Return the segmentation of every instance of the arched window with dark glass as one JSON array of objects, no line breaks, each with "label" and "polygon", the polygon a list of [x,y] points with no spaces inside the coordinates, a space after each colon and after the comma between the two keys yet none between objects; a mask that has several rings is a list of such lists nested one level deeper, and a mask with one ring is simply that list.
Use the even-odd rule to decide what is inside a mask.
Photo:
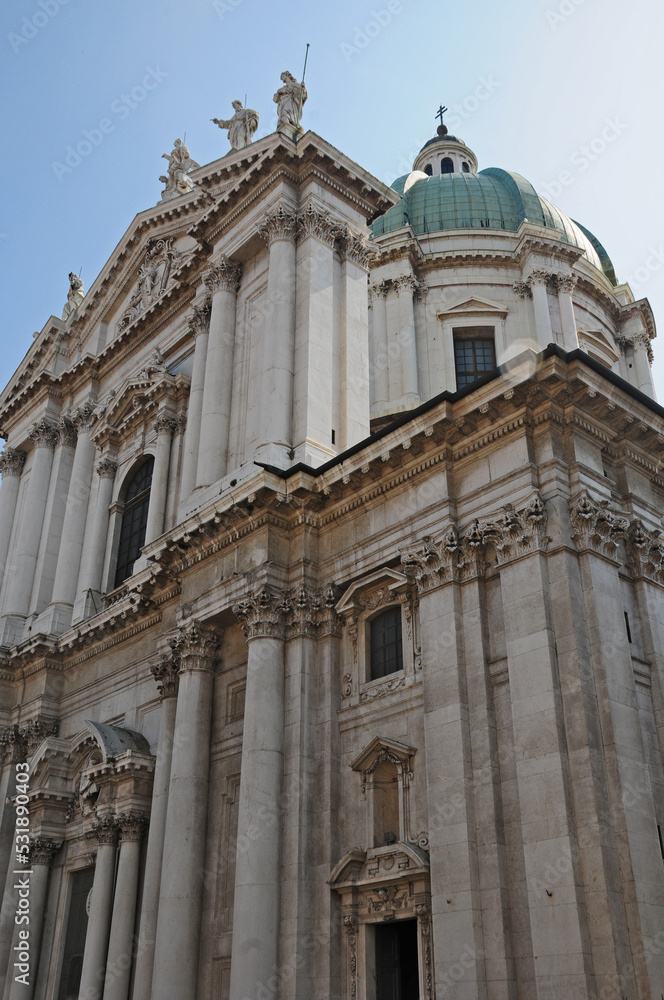
[{"label": "arched window with dark glass", "polygon": [[126,484],[124,491],[124,508],[122,518],[115,579],[115,588],[132,574],[134,563],[141,553],[145,541],[154,459],[150,455],[135,471]]},{"label": "arched window with dark glass", "polygon": [[401,608],[397,606],[388,609],[371,620],[369,642],[370,676],[371,680],[379,678],[403,669],[402,635],[401,618]]},{"label": "arched window with dark glass", "polygon": [[470,168],[468,163],[464,161],[462,163],[462,172],[470,173]]},{"label": "arched window with dark glass", "polygon": [[432,176],[433,172],[433,169],[431,164],[427,164],[424,168],[424,174],[425,172],[428,176]]},{"label": "arched window with dark glass", "polygon": [[452,159],[448,157],[444,157],[441,161],[441,174],[446,174],[454,172],[454,164]]}]

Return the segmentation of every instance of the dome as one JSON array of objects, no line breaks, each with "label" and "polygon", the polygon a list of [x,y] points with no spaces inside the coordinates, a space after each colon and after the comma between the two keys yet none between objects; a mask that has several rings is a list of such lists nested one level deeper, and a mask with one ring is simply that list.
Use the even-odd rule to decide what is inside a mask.
[{"label": "dome", "polygon": [[401,201],[372,223],[373,236],[380,236],[410,225],[415,235],[426,235],[451,229],[490,229],[516,232],[524,221],[553,230],[566,242],[582,249],[587,260],[607,277],[611,284],[617,284],[615,273],[610,259],[603,246],[587,229],[576,223],[537,192],[527,180],[518,174],[497,168],[488,168],[476,173],[456,172],[418,178],[410,183],[404,193],[410,173],[394,181],[392,188],[402,195]]}]

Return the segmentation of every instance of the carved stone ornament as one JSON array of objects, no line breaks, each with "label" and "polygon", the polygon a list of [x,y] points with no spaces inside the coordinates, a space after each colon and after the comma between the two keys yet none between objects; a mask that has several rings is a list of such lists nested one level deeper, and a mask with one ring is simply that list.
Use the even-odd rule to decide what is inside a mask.
[{"label": "carved stone ornament", "polygon": [[61,444],[70,447],[75,447],[77,439],[77,430],[72,420],[69,417],[63,416],[58,420],[58,433]]},{"label": "carved stone ornament", "polygon": [[56,842],[51,840],[31,839],[29,847],[29,859],[31,865],[44,865],[50,867],[56,854],[62,845],[62,841]]},{"label": "carved stone ornament", "polygon": [[414,579],[420,592],[425,592],[447,582],[464,580],[484,574],[486,567],[486,552],[490,545],[495,552],[498,564],[504,563],[535,547],[545,547],[547,539],[544,535],[547,519],[545,506],[539,494],[535,495],[526,507],[519,512],[509,504],[496,522],[474,522],[463,536],[459,535],[455,526],[451,525],[439,541],[435,541],[429,536],[424,536],[422,548],[402,553],[401,559],[406,573]]},{"label": "carved stone ornament", "polygon": [[664,538],[659,530],[649,531],[639,519],[635,519],[630,526],[626,543],[627,559],[633,576],[638,577],[644,576],[660,583],[664,583]]},{"label": "carved stone ornament", "polygon": [[276,240],[296,241],[297,233],[297,215],[287,211],[281,205],[274,213],[267,215],[259,225],[257,231],[259,235],[265,242],[268,247]]},{"label": "carved stone ornament", "polygon": [[242,629],[248,640],[256,638],[271,637],[285,639],[287,628],[294,616],[294,609],[293,604],[286,595],[276,592],[264,587],[255,594],[249,597],[233,606],[233,612],[242,624]]},{"label": "carved stone ornament", "polygon": [[624,355],[630,347],[634,351],[641,349],[646,351],[649,363],[652,365],[654,358],[651,342],[648,333],[646,331],[629,336],[617,336],[615,341]]},{"label": "carved stone ornament", "polygon": [[531,288],[534,287],[546,286],[550,283],[553,276],[551,272],[543,268],[534,268],[525,279],[525,281]]},{"label": "carved stone ornament", "polygon": [[573,528],[573,537],[579,549],[589,547],[596,551],[612,557],[616,555],[620,543],[628,538],[629,521],[624,517],[612,513],[608,508],[608,500],[596,501],[584,489],[570,504],[570,517]]},{"label": "carved stone ornament", "polygon": [[242,263],[223,255],[203,273],[203,280],[209,291],[213,293],[219,288],[237,294],[242,274]]},{"label": "carved stone ornament", "polygon": [[147,817],[143,814],[130,812],[118,814],[116,822],[120,832],[121,841],[141,841],[148,823]]},{"label": "carved stone ornament", "polygon": [[223,636],[223,632],[211,628],[197,621],[193,620],[185,624],[181,625],[176,633],[167,639],[168,644],[180,660],[180,673],[195,670],[213,670]]},{"label": "carved stone ornament", "polygon": [[371,303],[379,299],[385,299],[390,286],[388,281],[380,281],[369,286],[369,298]]},{"label": "carved stone ornament", "polygon": [[98,409],[96,404],[87,402],[78,407],[72,416],[72,421],[78,432],[88,434],[98,417]]},{"label": "carved stone ornament", "polygon": [[532,297],[532,294],[530,286],[527,282],[519,280],[514,282],[512,287],[515,292],[522,300],[528,297]]},{"label": "carved stone ornament", "polygon": [[160,199],[166,201],[190,192],[195,186],[188,174],[201,166],[191,158],[188,149],[182,140],[178,138],[174,142],[174,147],[170,154],[162,154],[162,158],[168,159],[167,175],[160,175],[159,180],[166,185]]},{"label": "carved stone ornament", "polygon": [[433,1000],[434,995],[433,976],[432,946],[431,933],[431,908],[428,904],[422,903],[415,906],[415,910],[418,923],[418,927],[423,947],[422,947],[424,967],[424,974],[425,994],[426,1000]]},{"label": "carved stone ornament", "polygon": [[349,260],[365,270],[368,271],[377,254],[377,250],[370,241],[351,232],[346,226],[343,232],[338,238],[337,245],[342,258]]},{"label": "carved stone ornament", "polygon": [[172,437],[177,429],[177,423],[175,418],[171,415],[167,413],[161,413],[156,417],[154,425],[158,435],[164,433]]},{"label": "carved stone ornament", "polygon": [[211,295],[207,294],[204,299],[199,305],[195,306],[192,313],[188,318],[188,326],[191,333],[194,337],[202,333],[208,333],[211,311]]},{"label": "carved stone ornament", "polygon": [[352,914],[346,914],[343,918],[343,922],[347,935],[348,957],[349,985],[349,992],[351,1000],[355,1000],[357,993],[357,943],[358,921],[356,916]]},{"label": "carved stone ornament", "polygon": [[556,277],[556,287],[558,292],[561,293],[572,294],[578,281],[578,276],[574,274],[562,274],[558,273]]},{"label": "carved stone ornament", "polygon": [[419,284],[413,275],[403,275],[393,280],[394,287],[398,295],[404,294],[413,296],[419,289]]},{"label": "carved stone ornament", "polygon": [[173,247],[173,238],[148,241],[144,253],[144,260],[139,270],[137,284],[129,302],[129,306],[117,322],[116,331],[120,333],[144,312],[167,290],[171,277],[177,266],[183,263],[183,255]]},{"label": "carved stone ornament", "polygon": [[28,435],[36,448],[43,447],[55,448],[59,440],[59,434],[57,428],[49,420],[42,419],[34,424]]},{"label": "carved stone ornament", "polygon": [[29,759],[43,740],[50,736],[57,736],[60,721],[37,718],[23,725],[14,725],[0,732],[0,746],[10,757],[13,762],[24,762]]},{"label": "carved stone ornament", "polygon": [[159,693],[162,700],[169,697],[173,697],[177,694],[180,665],[179,649],[172,649],[171,655],[165,655],[156,663],[151,665],[150,669],[157,683]]},{"label": "carved stone ornament", "polygon": [[96,469],[99,478],[105,478],[114,479],[117,471],[117,463],[111,460],[107,457],[100,460],[97,464]]},{"label": "carved stone ornament", "polygon": [[233,611],[241,622],[243,631],[247,639],[266,637],[291,638],[298,635],[315,636],[340,634],[342,622],[335,609],[339,593],[332,587],[328,587],[321,594],[304,588],[291,592],[277,593],[265,587],[250,597],[234,605]]},{"label": "carved stone ornament", "polygon": [[20,477],[26,460],[26,455],[24,452],[7,447],[0,454],[0,474],[3,476],[11,476]]},{"label": "carved stone ornament", "polygon": [[106,816],[94,822],[91,829],[87,835],[90,839],[96,839],[99,845],[111,845],[116,844],[119,836],[119,830],[117,820],[112,816]]},{"label": "carved stone ornament", "polygon": [[320,212],[311,203],[298,215],[297,224],[297,236],[299,243],[310,237],[314,237],[329,246],[334,246],[337,239],[345,232],[342,224],[336,221],[326,212]]}]

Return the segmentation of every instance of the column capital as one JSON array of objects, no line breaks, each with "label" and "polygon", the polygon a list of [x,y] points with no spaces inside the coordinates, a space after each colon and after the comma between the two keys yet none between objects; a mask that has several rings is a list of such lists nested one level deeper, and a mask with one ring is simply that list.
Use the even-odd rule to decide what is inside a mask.
[{"label": "column capital", "polygon": [[161,700],[177,695],[180,666],[180,660],[179,649],[173,648],[170,654],[164,654],[160,660],[150,666],[150,670],[156,681]]},{"label": "column capital", "polygon": [[333,219],[329,213],[318,211],[311,202],[297,217],[297,239],[300,243],[310,237],[314,237],[329,246],[334,247],[337,239],[343,234],[344,229],[341,223]]},{"label": "column capital", "polygon": [[293,604],[285,594],[263,587],[261,590],[234,605],[232,610],[242,624],[242,629],[247,639],[271,637],[282,639],[286,639],[286,631],[293,618],[294,610]]},{"label": "column capital", "polygon": [[117,471],[117,463],[109,459],[108,457],[104,457],[97,463],[96,470],[99,477],[100,478],[114,479]]},{"label": "column capital", "polygon": [[369,296],[370,302],[379,299],[385,299],[389,288],[389,283],[385,281],[381,281],[370,285],[369,286]]},{"label": "column capital", "polygon": [[72,447],[76,447],[77,435],[77,429],[72,419],[66,415],[59,418],[58,429],[59,440],[62,445]]},{"label": "column capital", "polygon": [[92,828],[87,835],[90,839],[95,838],[99,845],[113,845],[117,843],[119,832],[118,824],[115,816],[105,816],[92,824]]},{"label": "column capital", "polygon": [[54,449],[59,439],[59,435],[58,430],[54,424],[45,418],[43,418],[33,425],[28,435],[36,448],[47,447]]},{"label": "column capital", "polygon": [[292,595],[285,595],[287,599],[281,603],[292,608],[292,616],[287,625],[287,638],[301,635],[315,638],[324,635],[340,635],[343,622],[335,610],[340,595],[335,587],[330,586],[321,593],[311,591],[303,587]]},{"label": "column capital", "polygon": [[350,261],[356,264],[363,269],[368,271],[372,263],[376,259],[377,253],[376,248],[366,239],[353,233],[348,227],[343,227],[341,235],[338,238],[338,245],[342,258]]},{"label": "column capital", "polygon": [[49,736],[57,735],[59,727],[59,720],[36,718],[23,725],[14,725],[0,732],[0,747],[10,754],[11,760],[17,763],[24,762],[31,756],[42,741]]},{"label": "column capital", "polygon": [[223,255],[203,273],[203,280],[209,291],[213,293],[219,289],[237,293],[242,275],[243,266],[241,262]]},{"label": "column capital", "polygon": [[179,656],[180,664],[180,673],[193,670],[213,671],[220,644],[223,637],[223,633],[202,624],[195,619],[180,626],[176,634],[169,637],[167,641],[173,652]]},{"label": "column capital", "polygon": [[56,842],[49,839],[43,839],[31,838],[29,846],[29,858],[31,865],[43,865],[51,867],[55,856],[62,845],[62,841]]},{"label": "column capital", "polygon": [[88,401],[76,409],[72,416],[72,420],[79,434],[83,433],[88,434],[96,420],[98,416],[98,411],[96,406]]},{"label": "column capital", "polygon": [[144,832],[148,824],[148,820],[147,816],[141,813],[128,812],[119,814],[116,820],[122,842],[129,841],[139,842],[143,839]]},{"label": "column capital", "polygon": [[399,296],[403,291],[412,295],[419,290],[419,283],[414,275],[403,275],[394,279],[393,280],[393,285]]},{"label": "column capital", "polygon": [[572,274],[559,274],[556,275],[556,287],[558,292],[570,294],[572,293],[578,281],[578,275]]},{"label": "column capital", "polygon": [[553,277],[553,273],[543,268],[534,268],[525,279],[525,283],[531,287],[536,287],[547,286]]},{"label": "column capital", "polygon": [[158,435],[164,433],[168,434],[171,438],[177,429],[177,423],[175,418],[171,414],[164,412],[157,415],[154,425]]},{"label": "column capital", "polygon": [[9,447],[5,447],[4,451],[0,455],[0,474],[3,476],[11,476],[20,477],[26,460],[26,454],[22,451],[13,449]]},{"label": "column capital", "polygon": [[281,204],[276,211],[265,216],[258,226],[257,230],[258,234],[265,242],[268,247],[277,240],[285,240],[291,242],[295,242],[297,234],[297,214],[286,211]]},{"label": "column capital", "polygon": [[195,306],[187,321],[190,333],[195,337],[202,333],[208,333],[211,311],[211,295],[208,293],[200,304]]}]

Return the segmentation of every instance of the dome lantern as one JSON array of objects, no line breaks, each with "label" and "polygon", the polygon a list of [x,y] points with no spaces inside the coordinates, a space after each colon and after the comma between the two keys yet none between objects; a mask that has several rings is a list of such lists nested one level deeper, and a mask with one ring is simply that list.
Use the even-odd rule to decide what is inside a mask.
[{"label": "dome lantern", "polygon": [[447,127],[443,124],[443,116],[447,109],[441,105],[436,116],[440,121],[436,135],[424,145],[413,164],[413,170],[421,171],[430,176],[437,176],[450,173],[477,173],[477,160],[475,155],[463,141],[457,137],[449,134]]}]

